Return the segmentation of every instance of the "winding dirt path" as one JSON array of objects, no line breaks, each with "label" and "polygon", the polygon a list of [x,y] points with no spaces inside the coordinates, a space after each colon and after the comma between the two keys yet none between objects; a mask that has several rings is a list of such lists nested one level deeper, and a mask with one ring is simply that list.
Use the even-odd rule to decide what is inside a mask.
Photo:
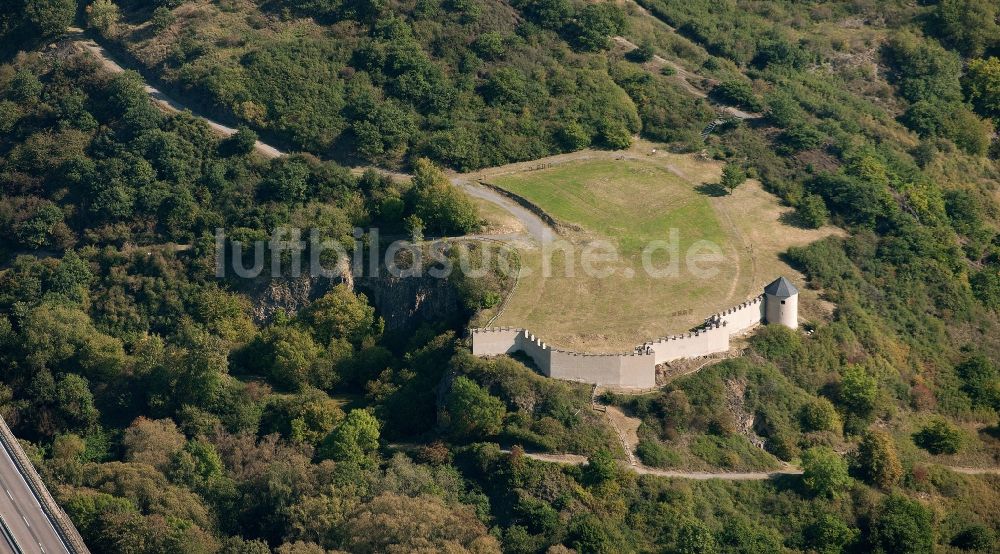
[{"label": "winding dirt path", "polygon": [[[803,475],[803,471],[798,468],[788,465],[780,469],[760,472],[718,472],[667,470],[654,468],[642,465],[631,465],[620,459],[618,464],[624,469],[640,475],[651,475],[663,477],[696,480],[705,480],[716,479],[734,481],[756,481],[773,479],[785,476]],[[534,453],[525,452],[524,456],[535,460],[566,465],[587,465],[587,457],[575,454],[556,454]],[[943,467],[957,473],[968,475],[1000,475],[1000,468],[975,468],[943,465]],[[501,452],[510,454],[510,450],[502,448]]]},{"label": "winding dirt path", "polygon": [[654,475],[663,477],[678,478],[697,480],[719,479],[737,481],[766,480],[788,475],[800,475],[803,473],[800,469],[789,467],[768,472],[724,472],[720,473],[704,472],[690,472],[671,470],[666,470],[651,468],[644,466],[636,466],[632,469],[638,474],[643,475]]},{"label": "winding dirt path", "polygon": [[629,417],[616,406],[605,405],[604,410],[605,416],[618,436],[621,443],[626,452],[629,464],[633,466],[639,465],[634,453],[638,445],[639,439],[638,434],[638,430],[642,422],[637,418]]},{"label": "winding dirt path", "polygon": [[470,196],[484,200],[500,207],[518,220],[532,238],[540,244],[545,244],[551,242],[556,234],[555,230],[536,214],[496,191],[460,176],[456,176],[451,179],[452,183]]},{"label": "winding dirt path", "polygon": [[[691,72],[676,63],[654,53],[652,61],[661,66],[670,66],[675,72],[676,80],[685,91],[699,98],[709,99],[707,93],[693,85],[692,81],[702,81],[706,78]],[[733,106],[717,103],[711,102],[721,110],[739,119],[748,120],[762,118],[761,114],[754,113],[745,111]],[[612,37],[615,43],[629,51],[635,50],[639,46],[622,36]]]},{"label": "winding dirt path", "polygon": [[[496,205],[509,213],[521,223],[532,237],[540,243],[550,242],[555,233],[553,229],[535,214],[500,194],[478,184],[471,180],[458,175],[451,179],[453,183],[471,196],[482,199]],[[236,129],[212,119],[169,96],[159,89],[144,81],[144,89],[156,105],[165,111],[176,113],[188,111],[205,121],[210,128],[222,135],[228,137],[236,133]],[[81,49],[96,58],[104,69],[112,73],[121,73],[125,71],[123,65],[105,48],[92,39],[86,37],[83,30],[78,28],[70,28],[70,40]],[[264,157],[271,159],[287,155],[287,153],[271,145],[258,140],[255,145],[256,151]],[[399,179],[409,179],[411,175],[376,168],[372,168],[380,173]],[[352,173],[359,174],[370,168],[352,168]]]},{"label": "winding dirt path", "polygon": [[941,466],[957,473],[968,475],[1000,475],[1000,468],[980,468],[960,466]]},{"label": "winding dirt path", "polygon": [[[222,135],[228,137],[234,135],[237,130],[212,119],[194,110],[166,94],[144,80],[144,88],[146,92],[157,106],[166,111],[176,113],[188,111],[205,121],[210,128]],[[94,56],[101,64],[104,69],[115,74],[126,71],[124,67],[102,46],[95,41],[85,36],[83,29],[70,27],[69,32],[69,37],[71,41],[83,50]],[[286,155],[286,153],[273,146],[258,140],[255,144],[256,151],[265,157],[270,159]]]},{"label": "winding dirt path", "polygon": [[[663,470],[640,465],[631,465],[624,461],[619,461],[620,467],[626,470],[641,475],[652,475],[664,477],[697,480],[705,480],[716,479],[738,481],[761,480],[767,480],[787,475],[798,475],[803,472],[799,469],[790,467],[767,472],[708,472]],[[534,453],[525,452],[524,456],[535,460],[566,465],[587,465],[587,457],[574,454],[556,454]],[[510,454],[510,450],[502,448],[501,452]]]}]

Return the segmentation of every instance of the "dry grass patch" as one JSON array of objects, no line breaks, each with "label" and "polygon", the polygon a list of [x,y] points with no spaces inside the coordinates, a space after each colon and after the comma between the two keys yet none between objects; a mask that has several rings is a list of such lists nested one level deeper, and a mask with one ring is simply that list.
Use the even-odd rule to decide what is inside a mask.
[{"label": "dry grass patch", "polygon": [[[784,207],[755,181],[747,182],[730,196],[714,197],[700,192],[700,185],[717,181],[722,164],[693,155],[652,152],[653,145],[640,140],[631,150],[623,152],[586,151],[485,170],[467,177],[482,179],[523,196],[576,230],[565,230],[560,238],[576,246],[572,276],[565,272],[565,255],[536,246],[521,250],[522,266],[532,273],[523,276],[503,315],[494,324],[527,327],[555,346],[590,352],[626,351],[645,339],[686,331],[711,314],[759,294],[765,284],[779,275],[786,276],[802,288],[801,317],[809,321],[828,317],[833,306],[821,300],[817,291],[805,290],[804,277],[779,258],[790,246],[800,246],[842,231],[832,226],[817,230],[801,229],[783,222],[792,208]],[[680,232],[681,271],[677,277],[655,278],[642,270],[641,249],[650,240],[667,240],[671,226]],[[698,240],[709,240],[720,246],[725,261],[717,265],[718,272],[710,278],[696,278],[685,268],[684,251]],[[590,240],[604,239],[618,246],[620,261],[600,266],[614,270],[610,277],[587,276],[581,269],[580,251]],[[503,229],[505,218],[490,206],[485,214],[493,229]],[[549,255],[551,275],[542,275],[543,254]],[[653,259],[657,268],[667,261],[665,255]]]},{"label": "dry grass patch", "polygon": [[527,232],[523,224],[515,217],[501,207],[493,203],[483,199],[473,197],[473,201],[477,205],[480,215],[484,221],[484,225],[480,232],[481,234],[492,235],[521,235]]},{"label": "dry grass patch", "polygon": [[[546,168],[491,178],[491,182],[529,199],[560,221],[579,229],[561,235],[572,255],[561,249],[544,250],[541,246],[521,252],[522,263],[532,274],[523,278],[498,324],[526,326],[558,346],[589,351],[617,351],[628,349],[645,338],[687,330],[715,310],[735,302],[733,280],[739,278],[742,255],[734,245],[735,234],[723,226],[717,218],[710,198],[696,191],[697,183],[686,180],[664,166],[647,160],[606,156],[558,164]],[[660,278],[644,271],[641,250],[652,240],[670,241],[670,228],[677,229],[679,257],[677,274]],[[719,246],[724,258],[709,278],[692,277],[685,254],[699,241],[708,241]],[[594,265],[613,274],[607,275],[588,274],[581,260],[584,247],[597,239],[617,246],[619,261]],[[666,268],[670,258],[662,249],[651,258],[655,268]],[[543,272],[545,257],[551,260],[548,272]]]},{"label": "dry grass patch", "polygon": [[800,289],[799,315],[801,320],[826,320],[832,312],[834,305],[820,298],[820,291],[806,289],[804,275],[784,262],[781,255],[793,246],[804,246],[828,236],[846,236],[845,232],[838,227],[828,226],[818,229],[803,229],[783,222],[794,210],[778,203],[777,198],[764,190],[758,181],[751,180],[735,190],[732,195],[712,199],[720,216],[731,221],[741,238],[742,245],[747,251],[751,264],[749,268],[750,276],[744,282],[747,287],[747,294],[755,294],[778,275],[784,275]]}]

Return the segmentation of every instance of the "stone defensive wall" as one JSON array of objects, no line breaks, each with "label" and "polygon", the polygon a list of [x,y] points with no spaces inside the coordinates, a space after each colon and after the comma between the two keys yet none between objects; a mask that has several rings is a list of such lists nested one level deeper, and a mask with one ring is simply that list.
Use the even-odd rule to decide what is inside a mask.
[{"label": "stone defensive wall", "polygon": [[491,183],[484,181],[475,181],[480,185],[489,189],[509,199],[538,217],[553,229],[560,229],[567,228],[581,230],[579,226],[557,220],[551,215],[539,206],[518,194]]},{"label": "stone defensive wall", "polygon": [[751,328],[761,323],[765,320],[765,305],[764,296],[763,294],[724,311],[714,315],[710,320],[714,318],[721,322],[729,331],[730,336],[742,333]]},{"label": "stone defensive wall", "polygon": [[566,380],[625,387],[646,388],[655,387],[655,357],[653,353],[639,350],[630,353],[612,354],[587,354],[556,349],[545,343],[523,328],[503,327],[471,329],[472,351],[475,356],[489,356],[522,352],[532,359],[541,372],[548,377]]},{"label": "stone defensive wall", "polygon": [[729,340],[731,336],[742,333],[763,322],[765,309],[764,297],[761,295],[736,306],[713,315],[707,319],[704,327],[694,332],[660,338],[644,344],[641,348],[646,348],[654,353],[656,364],[661,364],[672,360],[698,357],[729,350]]},{"label": "stone defensive wall", "polygon": [[731,336],[745,332],[763,321],[765,308],[764,299],[762,295],[709,317],[705,326],[697,331],[660,338],[640,345],[633,352],[617,354],[589,354],[555,349],[524,328],[504,327],[476,328],[470,330],[473,354],[477,356],[490,356],[522,352],[530,358],[544,375],[554,378],[628,388],[655,388],[656,366],[672,360],[698,357],[729,350]]}]

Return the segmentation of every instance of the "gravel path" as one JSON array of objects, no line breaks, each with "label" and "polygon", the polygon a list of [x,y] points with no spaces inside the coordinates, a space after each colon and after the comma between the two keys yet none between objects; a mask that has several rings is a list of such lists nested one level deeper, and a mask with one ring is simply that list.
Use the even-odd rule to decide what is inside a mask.
[{"label": "gravel path", "polygon": [[[666,477],[699,480],[717,479],[738,481],[751,480],[767,480],[786,475],[797,475],[803,473],[799,469],[790,467],[768,472],[708,472],[663,470],[640,465],[631,465],[624,461],[619,461],[620,467],[626,470],[642,475],[652,475]],[[555,454],[529,453],[525,452],[524,456],[536,460],[567,465],[584,465],[588,462],[585,456],[573,454]],[[510,450],[501,450],[509,454]]]},{"label": "gravel path", "polygon": [[452,177],[452,183],[472,197],[481,199],[496,205],[509,213],[521,223],[531,237],[541,244],[552,242],[556,232],[543,220],[536,214],[496,191],[460,177]]},{"label": "gravel path", "polygon": [[[237,130],[203,115],[169,96],[145,81],[145,91],[160,108],[170,112],[178,112],[189,111],[205,121],[211,129],[227,137],[232,136]],[[103,47],[93,40],[86,37],[81,29],[75,28],[69,29],[73,41],[85,51],[91,54],[101,63],[103,68],[112,73],[121,73],[125,71],[122,65]],[[275,158],[285,155],[285,152],[258,140],[255,145],[256,151],[267,158]]]},{"label": "gravel path", "polygon": [[[658,55],[654,54],[653,60],[659,64],[669,66],[675,70],[675,75],[679,84],[688,92],[693,95],[702,98],[708,98],[707,93],[696,87],[691,82],[700,82],[706,78],[689,71],[681,66]],[[751,113],[729,105],[716,104],[721,110],[739,119],[756,119],[762,117],[761,114]],[[617,36],[612,39],[618,44],[630,51],[636,49],[638,46],[624,37]]]}]

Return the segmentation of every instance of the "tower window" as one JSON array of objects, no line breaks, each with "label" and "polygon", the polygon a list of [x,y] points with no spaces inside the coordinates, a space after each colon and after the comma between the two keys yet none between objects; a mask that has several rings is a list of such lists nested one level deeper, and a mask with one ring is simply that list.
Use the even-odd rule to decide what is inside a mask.
[{"label": "tower window", "polygon": [[785,300],[781,300],[780,302],[783,306],[786,302]]}]

